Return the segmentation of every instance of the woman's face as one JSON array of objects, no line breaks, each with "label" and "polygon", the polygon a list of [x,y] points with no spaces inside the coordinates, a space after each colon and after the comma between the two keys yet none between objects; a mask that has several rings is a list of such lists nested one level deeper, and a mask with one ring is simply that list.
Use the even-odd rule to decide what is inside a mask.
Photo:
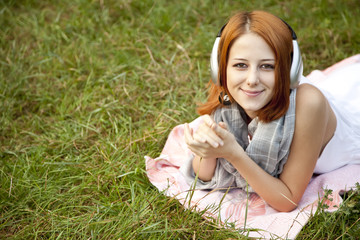
[{"label": "woman's face", "polygon": [[258,110],[259,110],[269,103],[273,96],[275,83],[275,55],[265,40],[256,34],[250,32],[243,35],[235,40],[230,50],[227,68],[227,87],[234,100],[243,108],[250,118],[256,118]]}]

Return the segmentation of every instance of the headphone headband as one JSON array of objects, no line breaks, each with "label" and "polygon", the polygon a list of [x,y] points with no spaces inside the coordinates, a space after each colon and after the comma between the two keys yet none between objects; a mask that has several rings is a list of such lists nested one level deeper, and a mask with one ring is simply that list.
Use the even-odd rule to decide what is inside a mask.
[{"label": "headphone headband", "polygon": [[[303,66],[302,59],[299,46],[298,47],[297,36],[295,32],[288,23],[283,20],[284,19],[279,18],[283,22],[286,24],[290,31],[292,36],[292,39],[293,49],[291,61],[290,78],[290,88],[292,89],[297,87],[298,85],[303,72]],[[218,73],[219,66],[218,59],[218,50],[222,32],[224,28],[225,28],[227,24],[224,24],[218,33],[215,40],[212,50],[210,59],[211,77],[213,81],[216,85],[221,85],[221,83],[218,78],[219,78]]]}]

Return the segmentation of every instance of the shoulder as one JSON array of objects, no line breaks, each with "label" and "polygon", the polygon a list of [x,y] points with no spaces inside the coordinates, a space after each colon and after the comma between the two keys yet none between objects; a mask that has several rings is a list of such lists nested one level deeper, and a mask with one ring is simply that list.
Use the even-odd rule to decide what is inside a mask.
[{"label": "shoulder", "polygon": [[312,85],[308,84],[303,84],[298,87],[296,95],[295,124],[295,128],[292,148],[297,149],[297,147],[304,148],[307,144],[308,151],[314,153],[317,158],[323,145],[324,138],[328,132],[329,120],[331,116],[331,109],[329,104],[326,98],[319,89]]},{"label": "shoulder", "polygon": [[319,89],[314,86],[310,84],[304,83],[306,84],[301,84],[297,89],[296,99],[296,103],[302,105],[300,106],[305,105],[311,107],[316,107],[320,105],[326,104],[327,101],[325,97]]},{"label": "shoulder", "polygon": [[330,140],[334,133],[336,128],[337,122],[336,117],[326,97],[322,93],[319,89],[309,84],[303,84],[298,87],[296,96],[295,123],[295,135],[301,136],[302,141],[309,141],[307,142],[318,141],[321,145],[321,149]]},{"label": "shoulder", "polygon": [[296,119],[299,120],[303,118],[307,121],[311,121],[311,119],[318,121],[324,118],[327,112],[328,105],[326,97],[322,93],[319,89],[312,85],[308,84],[302,84],[297,88],[296,99]]}]

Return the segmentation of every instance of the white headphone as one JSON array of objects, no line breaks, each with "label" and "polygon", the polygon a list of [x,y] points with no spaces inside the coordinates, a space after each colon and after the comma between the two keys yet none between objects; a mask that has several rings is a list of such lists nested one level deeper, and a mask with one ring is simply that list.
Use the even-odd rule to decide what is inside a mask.
[{"label": "white headphone", "polygon": [[[290,88],[292,89],[297,87],[299,83],[301,77],[303,73],[303,64],[301,55],[299,47],[297,41],[297,37],[295,33],[288,23],[281,19],[288,27],[290,29],[292,36],[293,49],[292,56],[292,60],[290,74]],[[220,81],[218,81],[218,70],[219,66],[218,59],[218,51],[221,34],[226,25],[226,23],[221,29],[217,35],[215,40],[211,54],[210,63],[211,73],[211,77],[213,81],[216,85],[221,85]]]}]

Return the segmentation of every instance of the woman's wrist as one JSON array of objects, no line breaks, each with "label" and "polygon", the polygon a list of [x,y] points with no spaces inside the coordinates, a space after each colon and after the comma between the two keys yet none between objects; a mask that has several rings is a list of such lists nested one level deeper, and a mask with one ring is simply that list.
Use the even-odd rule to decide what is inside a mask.
[{"label": "woman's wrist", "polygon": [[214,174],[216,167],[216,158],[204,158],[197,156],[194,157],[192,165],[195,174],[198,174],[199,178],[204,181],[210,181]]},{"label": "woman's wrist", "polygon": [[224,158],[228,161],[233,164],[241,159],[243,159],[245,157],[246,153],[242,147],[238,144],[235,144],[232,149],[229,150],[227,156],[224,156]]}]

